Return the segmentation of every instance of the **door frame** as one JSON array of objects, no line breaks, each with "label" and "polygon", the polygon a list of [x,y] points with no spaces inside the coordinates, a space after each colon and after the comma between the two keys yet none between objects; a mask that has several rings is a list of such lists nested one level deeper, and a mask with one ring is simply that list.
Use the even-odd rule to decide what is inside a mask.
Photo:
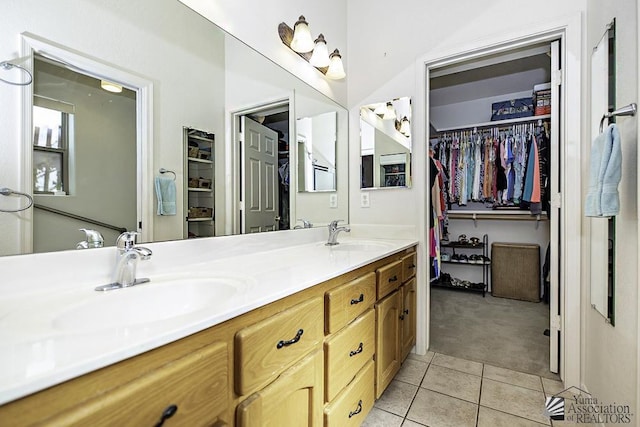
[{"label": "door frame", "polygon": [[[570,191],[582,188],[580,171],[581,167],[581,137],[583,132],[581,118],[581,108],[570,108],[566,100],[570,99],[573,106],[583,104],[581,67],[583,54],[581,41],[582,25],[580,13],[560,21],[543,23],[538,27],[530,27],[510,32],[502,32],[492,38],[470,41],[463,45],[442,48],[420,58],[416,62],[416,115],[425,119],[417,124],[417,131],[427,143],[429,136],[429,82],[431,69],[493,53],[501,52],[528,45],[560,39],[562,64],[560,112],[560,164],[562,173],[560,177],[561,192],[558,202],[562,206],[560,221],[560,275],[559,279],[561,312],[560,375],[566,386],[580,386],[581,358],[581,267],[581,221],[575,219],[581,217],[582,196],[581,191]],[[424,353],[429,346],[430,298],[430,287],[418,287],[418,339],[417,352]],[[422,208],[425,220],[420,222],[418,230],[426,243],[429,238],[426,221],[430,197],[429,191],[424,191]],[[419,270],[423,272],[421,283],[429,283],[429,265],[424,255]],[[424,173],[424,187],[428,189],[428,174]]]},{"label": "door frame", "polygon": [[[27,59],[23,65],[33,73],[34,51],[69,65],[81,73],[97,78],[107,79],[136,92],[136,131],[137,169],[136,174],[137,224],[141,242],[153,242],[154,224],[153,163],[153,82],[85,55],[70,50],[31,33],[26,32],[21,34],[22,43],[21,56]],[[32,147],[33,85],[23,86],[22,99],[22,143],[21,150],[22,166],[21,187],[31,192],[33,188],[33,171]],[[30,219],[20,222],[21,232],[21,253],[33,253],[33,210],[29,209],[28,214]],[[139,228],[141,222],[143,227]]]},{"label": "door frame", "polygon": [[[292,92],[286,95],[237,109],[229,110],[226,115],[229,121],[226,128],[232,131],[226,133],[225,142],[225,165],[226,175],[224,181],[228,190],[225,193],[225,204],[224,235],[241,234],[243,204],[241,200],[242,190],[241,186],[242,168],[242,161],[240,149],[241,144],[240,123],[240,118],[247,115],[282,107],[288,105],[289,113],[289,163],[290,183],[297,178],[295,167],[295,159],[297,154],[296,147],[292,147],[291,139],[295,134],[295,114],[294,93]],[[290,218],[295,218],[295,192],[290,190],[289,195]]]}]

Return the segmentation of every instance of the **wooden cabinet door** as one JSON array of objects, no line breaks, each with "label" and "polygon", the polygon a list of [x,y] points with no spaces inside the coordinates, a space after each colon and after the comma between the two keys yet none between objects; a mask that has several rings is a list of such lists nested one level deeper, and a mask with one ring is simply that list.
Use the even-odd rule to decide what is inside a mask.
[{"label": "wooden cabinet door", "polygon": [[401,360],[405,359],[415,344],[416,340],[416,280],[413,278],[401,287],[402,301],[402,310],[400,315],[401,337]]},{"label": "wooden cabinet door", "polygon": [[54,418],[46,421],[48,425],[61,426],[153,426],[157,424],[170,406],[175,406],[174,414],[166,419],[165,426],[201,426],[224,425],[223,418],[228,408],[228,366],[227,343],[218,342],[206,346],[167,364],[135,380],[114,389],[80,406],[60,414]]},{"label": "wooden cabinet door", "polygon": [[401,306],[400,295],[398,291],[394,292],[376,304],[376,398],[380,397],[395,375],[398,371],[401,363],[400,356],[400,312]]},{"label": "wooden cabinet door", "polygon": [[316,351],[281,374],[275,381],[259,391],[251,395],[237,406],[237,427],[291,427],[308,426],[321,427],[323,419],[323,355],[322,351]]}]

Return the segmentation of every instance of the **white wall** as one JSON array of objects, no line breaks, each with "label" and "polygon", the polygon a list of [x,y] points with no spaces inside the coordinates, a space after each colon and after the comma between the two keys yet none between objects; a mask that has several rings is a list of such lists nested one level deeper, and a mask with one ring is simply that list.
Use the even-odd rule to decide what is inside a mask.
[{"label": "white wall", "polygon": [[[347,83],[349,79],[349,56],[347,40],[347,6],[345,0],[328,0],[320,2],[289,0],[253,1],[178,0],[200,13],[225,30],[320,91],[343,105],[347,104]],[[327,41],[327,46],[331,53],[336,47],[340,51],[347,75],[345,79],[338,81],[329,80],[283,44],[278,34],[278,26],[282,21],[292,28],[300,15],[304,15],[315,38],[321,32]]]},{"label": "white wall", "polygon": [[[121,0],[62,0],[54,2],[45,2],[34,0],[14,1],[3,1],[3,12],[0,16],[0,59],[17,61],[21,47],[21,32],[29,32],[80,53],[152,81],[154,85],[153,168],[154,174],[161,167],[177,171],[182,171],[182,126],[190,126],[218,133],[223,129],[224,71],[220,53],[216,51],[224,36],[207,21],[174,0],[144,0],[132,2]],[[4,135],[0,143],[0,185],[23,191],[31,191],[21,187],[19,176],[21,172],[21,91],[19,87],[0,83],[0,134]],[[0,214],[0,255],[20,253],[20,221],[31,221],[31,212],[20,214]],[[178,215],[171,217],[156,217],[154,225],[155,240],[182,238],[182,206],[178,203]],[[1,206],[12,207],[19,202],[12,200],[0,200]],[[178,200],[182,198],[182,189],[178,187]],[[178,182],[183,178],[178,172]]]},{"label": "white wall", "polygon": [[[638,313],[638,192],[638,157],[637,153],[638,131],[638,118],[623,118],[616,119],[621,133],[623,159],[622,178],[619,188],[621,203],[620,215],[616,219],[615,312],[615,326],[608,325],[599,313],[591,307],[589,299],[589,281],[584,282],[583,316],[584,326],[583,353],[583,378],[586,389],[601,401],[631,405],[631,411],[634,415],[633,422],[638,422],[638,364]],[[638,101],[639,90],[638,73],[639,36],[637,0],[588,0],[587,48],[589,52],[598,42],[605,30],[606,25],[616,18],[616,102],[619,107]],[[590,262],[587,251],[585,263],[587,269]],[[602,244],[595,241],[591,244]]]}]

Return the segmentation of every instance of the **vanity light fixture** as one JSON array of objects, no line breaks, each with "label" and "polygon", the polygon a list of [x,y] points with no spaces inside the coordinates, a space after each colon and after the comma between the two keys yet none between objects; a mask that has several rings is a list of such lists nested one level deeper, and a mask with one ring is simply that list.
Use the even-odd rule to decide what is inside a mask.
[{"label": "vanity light fixture", "polygon": [[295,24],[293,30],[284,22],[279,24],[278,29],[279,36],[284,44],[303,58],[322,73],[329,79],[343,79],[346,75],[340,52],[336,49],[329,55],[326,41],[322,33],[313,42],[308,24],[304,16],[301,15]]},{"label": "vanity light fixture", "polygon": [[308,24],[304,16],[302,14],[294,25],[293,37],[290,44],[291,49],[298,53],[302,53],[311,52],[314,48],[314,42],[312,38]]},{"label": "vanity light fixture", "polygon": [[310,64],[317,68],[330,67],[330,58],[325,40],[323,34],[320,34],[315,41],[315,46],[311,57],[309,60]]},{"label": "vanity light fixture", "polygon": [[400,122],[400,127],[399,132],[408,137],[410,136],[410,123],[407,117],[405,115]]},{"label": "vanity light fixture", "polygon": [[105,80],[101,80],[101,88],[107,91],[114,93],[121,93],[123,89],[121,85],[111,82]]},{"label": "vanity light fixture", "polygon": [[397,117],[396,112],[391,102],[387,102],[386,104],[386,108],[384,114],[382,118],[384,120],[395,120]]},{"label": "vanity light fixture", "polygon": [[341,56],[338,50],[336,48],[330,56],[330,64],[327,73],[327,77],[336,80],[344,78],[346,75],[342,61]]}]

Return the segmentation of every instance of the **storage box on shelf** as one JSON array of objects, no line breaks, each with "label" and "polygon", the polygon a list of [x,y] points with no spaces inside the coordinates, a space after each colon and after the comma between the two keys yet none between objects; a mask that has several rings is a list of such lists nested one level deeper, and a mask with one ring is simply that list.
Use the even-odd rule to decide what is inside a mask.
[{"label": "storage box on shelf", "polygon": [[[481,240],[467,240],[457,241],[445,241],[441,242],[441,262],[443,265],[450,264],[456,264],[464,266],[477,266],[482,267],[482,282],[478,283],[473,283],[453,278],[441,268],[441,274],[439,279],[432,282],[433,286],[473,292],[481,292],[484,298],[488,286],[489,268],[491,264],[491,260],[488,256],[488,237],[485,233]],[[467,252],[476,252],[479,250],[483,251],[481,255]]]}]

